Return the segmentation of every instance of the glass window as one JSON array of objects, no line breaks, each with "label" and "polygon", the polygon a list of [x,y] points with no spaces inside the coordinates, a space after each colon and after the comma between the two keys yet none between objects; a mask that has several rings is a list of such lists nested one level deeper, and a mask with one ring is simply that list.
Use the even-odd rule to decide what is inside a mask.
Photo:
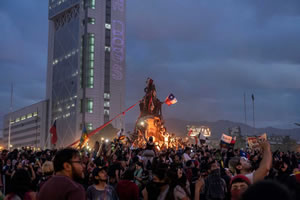
[{"label": "glass window", "polygon": [[106,101],[104,103],[104,107],[110,107],[110,102]]},{"label": "glass window", "polygon": [[32,117],[33,116],[32,113],[28,113],[30,114],[27,114],[27,117],[28,119]]},{"label": "glass window", "polygon": [[89,131],[93,130],[93,124],[91,123],[86,123],[86,127],[87,131]]},{"label": "glass window", "polygon": [[19,122],[20,120],[20,118],[16,118],[15,122]]},{"label": "glass window", "polygon": [[90,48],[90,52],[94,52],[94,45],[91,45]]},{"label": "glass window", "polygon": [[90,60],[90,68],[94,68],[94,61],[92,60]]},{"label": "glass window", "polygon": [[88,100],[87,98],[87,108],[86,112],[91,113],[93,113],[93,99],[89,98]]},{"label": "glass window", "polygon": [[88,18],[88,23],[93,24],[95,24],[95,18]]},{"label": "glass window", "polygon": [[90,53],[90,59],[93,60],[94,60],[94,53]]},{"label": "glass window", "polygon": [[95,40],[93,36],[91,36],[90,39],[90,44],[93,45],[94,45]]},{"label": "glass window", "polygon": [[89,70],[90,76],[92,76],[93,78],[94,74],[94,70],[92,69]]},{"label": "glass window", "polygon": [[104,109],[104,115],[109,115],[109,109]]},{"label": "glass window", "polygon": [[106,99],[110,99],[110,94],[108,93],[104,93],[104,98]]},{"label": "glass window", "polygon": [[94,77],[90,76],[89,75],[88,80],[87,87],[89,88],[93,88],[94,81]]},{"label": "glass window", "polygon": [[110,52],[110,47],[106,46],[105,47],[105,51]]},{"label": "glass window", "polygon": [[95,9],[95,1],[97,0],[90,0],[90,7],[91,9]]},{"label": "glass window", "polygon": [[111,24],[105,23],[105,28],[107,29],[111,29]]},{"label": "glass window", "polygon": [[33,116],[37,116],[37,112],[35,112],[34,111]]},{"label": "glass window", "polygon": [[26,115],[25,115],[21,117],[21,120],[25,120],[26,119]]}]

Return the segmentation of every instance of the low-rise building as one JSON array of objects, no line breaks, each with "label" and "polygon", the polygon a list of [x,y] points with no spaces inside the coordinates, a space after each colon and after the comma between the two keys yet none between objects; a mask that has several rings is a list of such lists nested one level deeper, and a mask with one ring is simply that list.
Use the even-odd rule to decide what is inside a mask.
[{"label": "low-rise building", "polygon": [[49,140],[49,127],[47,127],[48,107],[48,102],[49,101],[45,100],[29,106],[28,106],[7,114],[4,116],[3,127],[3,144],[5,148],[8,148],[9,141],[10,139],[10,148],[16,148],[28,146],[39,148],[44,148]]}]

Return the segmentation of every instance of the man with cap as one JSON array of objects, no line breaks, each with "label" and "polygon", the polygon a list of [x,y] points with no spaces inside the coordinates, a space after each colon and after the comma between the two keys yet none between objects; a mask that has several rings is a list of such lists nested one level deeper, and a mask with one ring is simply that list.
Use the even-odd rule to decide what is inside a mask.
[{"label": "man with cap", "polygon": [[107,172],[107,168],[105,167],[98,167],[93,170],[92,175],[94,183],[94,184],[88,187],[87,192],[87,200],[107,200],[105,199],[113,200],[117,200],[119,199],[115,190],[113,187],[107,184],[108,177]]}]

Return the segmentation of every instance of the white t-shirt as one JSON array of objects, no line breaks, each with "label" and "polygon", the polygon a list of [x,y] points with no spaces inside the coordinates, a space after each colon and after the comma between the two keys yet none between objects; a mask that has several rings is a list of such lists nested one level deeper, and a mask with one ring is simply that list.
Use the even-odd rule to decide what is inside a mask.
[{"label": "white t-shirt", "polygon": [[250,181],[252,185],[253,184],[254,170],[253,172],[245,175]]}]

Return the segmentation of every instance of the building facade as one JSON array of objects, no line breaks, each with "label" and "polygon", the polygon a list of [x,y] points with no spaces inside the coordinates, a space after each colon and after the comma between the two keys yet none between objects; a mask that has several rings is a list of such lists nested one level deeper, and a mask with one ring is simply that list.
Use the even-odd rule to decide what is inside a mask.
[{"label": "building facade", "polygon": [[[19,148],[27,146],[39,148],[44,148],[47,144],[47,140],[49,140],[49,133],[48,135],[49,130],[47,122],[48,112],[48,101],[46,100],[23,108],[13,112],[9,113],[4,116],[3,133],[3,138],[2,143],[7,149],[9,142],[9,131],[10,133],[10,148]],[[10,126],[8,125],[10,121]]]},{"label": "building facade", "polygon": [[[125,0],[49,0],[49,26],[47,80],[47,85],[46,98],[49,99],[49,109],[48,126],[50,127],[56,119],[56,125],[58,140],[56,147],[64,147],[79,139],[82,133],[82,128],[84,124],[88,130],[95,129],[111,119],[124,110],[125,100]],[[124,128],[124,122],[123,117],[113,121],[112,124],[115,128]]]}]

